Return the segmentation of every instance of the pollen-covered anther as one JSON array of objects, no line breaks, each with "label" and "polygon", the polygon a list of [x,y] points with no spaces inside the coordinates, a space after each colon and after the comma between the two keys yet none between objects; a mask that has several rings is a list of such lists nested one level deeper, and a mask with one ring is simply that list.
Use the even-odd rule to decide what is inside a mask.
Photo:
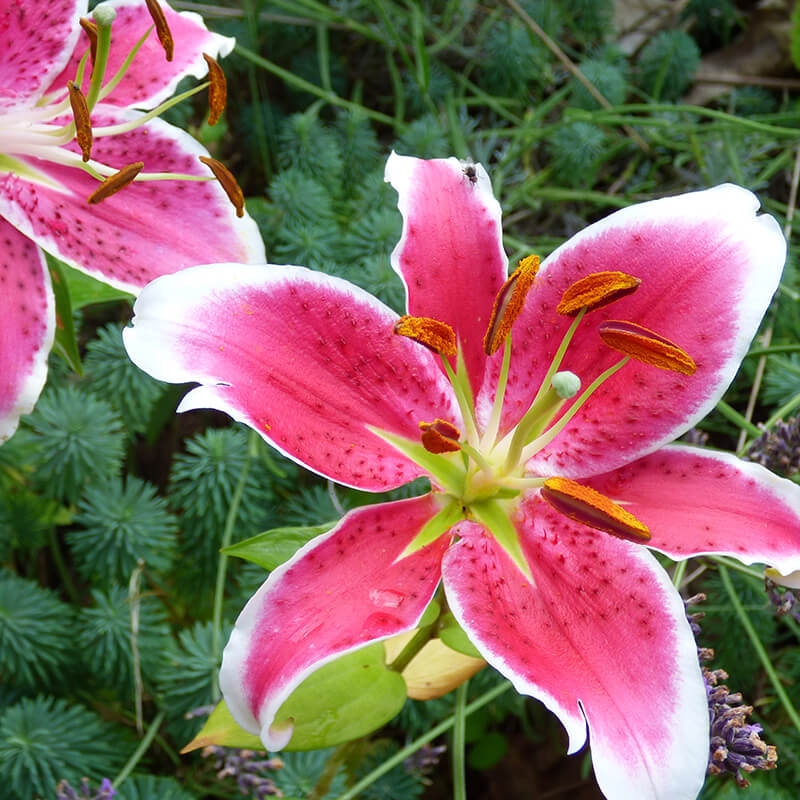
[{"label": "pollen-covered anther", "polygon": [[80,18],[79,22],[81,27],[88,37],[90,45],[90,54],[92,65],[96,62],[98,39],[98,28],[95,22],[87,18]]},{"label": "pollen-covered anther", "polygon": [[91,157],[91,151],[93,140],[90,113],[86,99],[78,86],[72,81],[67,81],[69,99],[73,114],[76,130],[76,139],[81,150],[83,162],[88,162]]},{"label": "pollen-covered anther", "polygon": [[589,312],[614,302],[634,292],[639,287],[641,279],[619,271],[604,271],[590,274],[574,283],[565,291],[556,310],[561,315],[574,316],[583,310]]},{"label": "pollen-covered anther", "polygon": [[222,69],[214,58],[203,52],[203,57],[206,62],[208,67],[209,85],[209,114],[208,123],[211,127],[216,124],[225,108],[227,97],[227,85],[225,75]]},{"label": "pollen-covered anther", "polygon": [[174,41],[170,29],[165,16],[157,0],[145,0],[147,8],[153,21],[156,31],[157,36],[165,52],[167,62],[173,61]]},{"label": "pollen-covered anther", "polygon": [[436,454],[459,451],[461,447],[458,441],[462,434],[457,427],[446,421],[438,418],[432,423],[420,422],[419,426],[422,432],[420,440],[427,451]]},{"label": "pollen-covered anther", "polygon": [[524,305],[527,294],[534,282],[539,267],[540,259],[535,255],[530,255],[519,261],[518,267],[509,277],[499,291],[495,299],[488,327],[483,340],[484,350],[488,356],[494,354],[502,345]]},{"label": "pollen-covered anther", "polygon": [[217,179],[231,202],[235,208],[237,217],[243,217],[245,204],[244,195],[235,178],[231,172],[220,162],[213,158],[204,156],[199,156],[199,160],[209,168]]},{"label": "pollen-covered anther", "polygon": [[411,339],[427,347],[431,350],[443,356],[453,356],[457,354],[455,330],[447,324],[431,318],[405,315],[398,319],[393,328],[394,333]]},{"label": "pollen-covered anther", "polygon": [[633,358],[656,367],[688,375],[692,375],[696,370],[696,363],[687,353],[674,343],[643,327],[631,322],[610,320],[600,324],[598,328],[600,336],[606,345]]},{"label": "pollen-covered anther", "polygon": [[562,477],[548,478],[540,491],[542,498],[557,511],[572,519],[592,528],[603,531],[627,540],[637,542],[645,542],[651,539],[649,529],[633,515],[596,490]]},{"label": "pollen-covered anther", "polygon": [[143,168],[144,162],[134,162],[108,177],[103,182],[88,198],[87,202],[91,204],[97,204],[124,188],[132,182]]}]

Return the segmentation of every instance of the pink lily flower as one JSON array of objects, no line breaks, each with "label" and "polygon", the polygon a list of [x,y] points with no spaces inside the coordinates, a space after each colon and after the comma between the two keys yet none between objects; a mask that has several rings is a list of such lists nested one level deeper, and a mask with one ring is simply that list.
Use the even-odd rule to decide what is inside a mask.
[{"label": "pink lily flower", "polygon": [[[182,78],[191,75],[201,79],[209,71],[203,52],[213,58],[231,52],[234,41],[209,32],[197,14],[177,13],[162,2],[164,19],[175,43],[171,62],[153,30],[153,21],[143,0],[113,0],[96,9],[98,53],[89,59],[89,39],[78,21],[87,13],[87,0],[0,0],[0,266],[0,289],[3,299],[3,326],[0,343],[0,444],[15,431],[20,415],[31,411],[46,378],[46,360],[53,342],[56,320],[50,277],[42,250],[109,284],[134,293],[157,276],[212,259],[256,263],[264,260],[264,248],[253,220],[238,217],[225,192],[198,158],[209,153],[185,132],[135,109],[153,109],[156,114]],[[87,201],[103,181],[134,162],[145,162],[135,183],[99,203]],[[86,119],[72,105],[85,101]]]},{"label": "pink lily flower", "polygon": [[225,650],[220,678],[226,704],[238,723],[276,751],[290,742],[291,725],[273,725],[279,707],[304,678],[324,664],[357,647],[413,629],[442,581],[447,604],[484,658],[524,693],[540,699],[565,725],[572,754],[590,738],[597,781],[607,798],[694,798],[705,780],[709,737],[706,695],[694,641],[680,596],[646,545],[676,559],[704,553],[726,553],[747,562],[769,562],[786,574],[800,565],[800,487],[725,453],[667,445],[712,409],[732,379],[779,282],[786,244],[774,218],[756,215],[758,201],[749,191],[730,185],[633,206],[590,226],[555,251],[536,272],[538,259],[529,256],[507,282],[499,208],[484,168],[452,159],[424,161],[392,154],[385,175],[397,191],[405,227],[391,260],[406,285],[409,316],[402,318],[362,290],[341,280],[296,266],[205,265],[156,280],[138,298],[125,340],[132,361],[162,381],[198,381],[178,409],[217,408],[254,428],[274,447],[322,476],[362,490],[388,491],[422,475],[431,478],[432,491],[420,497],[355,509],[274,572],[245,606]]}]

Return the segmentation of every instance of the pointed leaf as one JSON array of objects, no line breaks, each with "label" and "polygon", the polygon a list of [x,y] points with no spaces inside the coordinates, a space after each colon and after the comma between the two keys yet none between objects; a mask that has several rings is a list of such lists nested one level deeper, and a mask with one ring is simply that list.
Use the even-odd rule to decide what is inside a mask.
[{"label": "pointed leaf", "polygon": [[196,736],[181,749],[181,754],[185,754],[197,749],[212,745],[251,749],[259,751],[264,749],[259,737],[243,730],[233,719],[223,699],[218,704]]},{"label": "pointed leaf", "polygon": [[69,286],[66,278],[65,267],[60,261],[46,254],[46,258],[51,275],[51,279],[55,301],[56,319],[54,346],[57,351],[64,359],[72,370],[80,375],[83,371],[73,321],[73,309]]},{"label": "pointed leaf", "polygon": [[285,527],[268,530],[248,539],[227,547],[222,550],[225,554],[248,560],[270,571],[291,558],[302,546],[317,536],[328,531],[336,525],[336,520],[318,525],[308,526]]},{"label": "pointed leaf", "polygon": [[437,539],[454,525],[464,518],[464,514],[460,501],[453,500],[429,520],[398,558],[401,559],[413,554]]},{"label": "pointed leaf", "polygon": [[472,504],[471,508],[477,518],[492,534],[526,578],[532,581],[531,571],[521,547],[517,531],[509,517],[507,509],[508,504],[501,501],[491,500]]},{"label": "pointed leaf", "polygon": [[[92,304],[121,300],[133,301],[133,295],[127,292],[113,287],[87,275],[63,263],[59,262],[66,284],[69,289],[73,309],[77,310]],[[48,256],[48,260],[52,263],[57,260]]]},{"label": "pointed leaf", "polygon": [[482,656],[470,639],[464,630],[458,623],[452,613],[448,613],[442,620],[443,625],[439,630],[438,635],[442,642],[452,649],[462,654],[476,658],[482,658]]}]

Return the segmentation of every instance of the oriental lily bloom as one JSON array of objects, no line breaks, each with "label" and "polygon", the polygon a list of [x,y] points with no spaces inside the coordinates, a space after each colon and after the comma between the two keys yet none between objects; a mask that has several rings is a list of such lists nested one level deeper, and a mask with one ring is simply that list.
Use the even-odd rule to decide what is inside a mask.
[{"label": "oriental lily bloom", "polygon": [[[179,14],[150,0],[158,31],[144,0],[114,0],[94,10],[95,22],[81,19],[87,10],[87,0],[0,0],[0,290],[4,301],[0,337],[0,444],[14,432],[20,415],[31,410],[46,378],[46,357],[52,345],[56,323],[52,287],[42,249],[105,282],[134,293],[157,276],[209,260],[264,261],[264,249],[252,219],[239,219],[225,192],[199,158],[209,153],[185,132],[135,109],[151,109],[155,115],[183,77],[219,70],[213,57],[230,53],[234,41],[209,32],[197,14]],[[221,109],[219,73],[212,84],[211,111]],[[104,200],[109,192],[139,170],[135,183]],[[164,47],[174,49],[170,61]]]},{"label": "oriental lily bloom", "polygon": [[408,315],[402,318],[356,286],[297,266],[205,265],[158,279],[137,300],[133,327],[124,331],[128,353],[139,366],[164,381],[202,383],[186,395],[178,410],[214,407],[251,426],[280,451],[323,476],[363,490],[383,492],[425,474],[433,489],[423,496],[356,509],[276,570],[243,609],[224,654],[220,685],[236,722],[276,750],[289,743],[292,726],[273,724],[279,707],[306,676],[344,652],[413,629],[442,581],[448,606],[486,661],[560,717],[574,753],[590,738],[596,779],[608,798],[693,798],[702,786],[710,743],[706,696],[695,644],[680,596],[647,546],[677,559],[712,551],[772,564],[784,573],[800,567],[800,488],[730,454],[666,445],[712,409],[734,375],[779,282],[786,246],[775,219],[757,215],[758,202],[750,192],[732,185],[632,206],[588,227],[543,261],[528,256],[508,281],[499,210],[484,169],[452,159],[427,161],[391,155],[385,174],[398,193],[404,228],[391,262],[406,284]]}]

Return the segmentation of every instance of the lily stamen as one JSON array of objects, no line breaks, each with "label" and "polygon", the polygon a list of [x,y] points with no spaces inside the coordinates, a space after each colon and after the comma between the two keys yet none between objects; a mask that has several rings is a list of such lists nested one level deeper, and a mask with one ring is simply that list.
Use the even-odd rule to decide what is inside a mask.
[{"label": "lily stamen", "polygon": [[73,113],[77,141],[81,149],[83,161],[88,162],[91,157],[91,151],[93,140],[90,114],[86,99],[77,85],[73,81],[68,81],[69,100]]},{"label": "lily stamen", "polygon": [[209,72],[209,112],[208,123],[211,127],[217,123],[226,106],[227,94],[227,85],[225,75],[222,69],[216,60],[204,52],[203,57],[207,64]]},{"label": "lily stamen", "polygon": [[165,52],[166,60],[169,62],[173,60],[174,46],[174,41],[164,13],[157,0],[145,0],[147,8],[153,20],[158,38]]},{"label": "lily stamen", "polygon": [[144,166],[144,162],[135,162],[123,168],[106,179],[87,199],[88,204],[97,204],[129,185],[137,176]]},{"label": "lily stamen", "polygon": [[231,172],[219,161],[210,157],[203,156],[199,156],[199,160],[204,164],[209,167],[227,195],[232,204],[235,208],[237,217],[243,217],[245,204],[244,195],[235,178]]},{"label": "lily stamen", "polygon": [[605,321],[598,328],[600,336],[608,346],[640,361],[659,368],[677,372],[687,375],[693,375],[697,367],[691,356],[671,341],[648,329],[634,323],[622,321]]}]

